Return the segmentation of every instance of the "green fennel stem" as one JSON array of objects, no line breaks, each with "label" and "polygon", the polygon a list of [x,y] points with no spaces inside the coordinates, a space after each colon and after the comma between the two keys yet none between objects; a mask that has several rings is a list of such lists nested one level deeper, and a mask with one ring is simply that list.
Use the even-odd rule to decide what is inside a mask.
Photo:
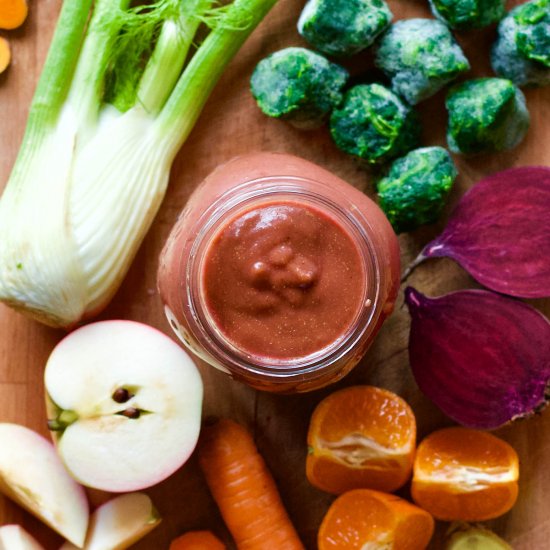
[{"label": "green fennel stem", "polygon": [[53,38],[35,93],[30,109],[27,125],[27,132],[31,133],[38,131],[42,133],[46,132],[48,127],[55,123],[66,98],[71,85],[72,77],[79,59],[81,46],[83,42],[90,11],[93,0],[64,0]]},{"label": "green fennel stem", "polygon": [[158,114],[166,102],[179,78],[200,23],[201,19],[193,14],[203,13],[211,6],[211,0],[189,0],[185,5],[180,17],[176,20],[169,19],[164,23],[157,43],[140,81],[137,93],[138,103],[139,101],[148,113]]},{"label": "green fennel stem", "polygon": [[178,23],[168,19],[164,24],[154,51],[141,78],[137,92],[137,100],[149,114],[157,114],[162,108],[170,94],[182,70],[192,38],[187,41],[187,37],[181,35]]},{"label": "green fennel stem", "polygon": [[68,94],[73,74],[79,58],[80,50],[84,37],[91,7],[92,0],[64,0],[52,42],[30,108],[26,127],[21,149],[17,157],[12,173],[14,180],[17,173],[24,171],[43,140],[55,125]]},{"label": "green fennel stem", "polygon": [[173,158],[192,130],[209,96],[227,66],[250,34],[278,0],[235,0],[195,53],[178,82],[174,91],[168,100],[158,119],[158,127],[168,132],[169,158]]},{"label": "green fennel stem", "polygon": [[93,129],[100,112],[104,90],[104,79],[107,68],[117,36],[120,30],[121,12],[129,6],[131,0],[96,0],[92,17],[86,35],[86,39],[82,48],[69,95],[69,101],[77,113],[81,127]]}]

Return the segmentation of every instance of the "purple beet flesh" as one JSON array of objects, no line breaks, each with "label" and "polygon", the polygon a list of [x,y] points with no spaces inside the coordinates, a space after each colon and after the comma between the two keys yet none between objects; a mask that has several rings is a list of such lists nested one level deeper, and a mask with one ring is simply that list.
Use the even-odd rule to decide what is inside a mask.
[{"label": "purple beet flesh", "polygon": [[404,294],[412,319],[409,344],[410,364],[419,387],[446,415],[464,426],[480,429],[494,429],[518,417],[528,416],[545,405],[545,396],[550,375],[550,322],[534,308],[519,301],[484,290],[468,290],[455,292],[436,298],[428,298],[409,286]]},{"label": "purple beet flesh", "polygon": [[501,293],[517,297],[532,298],[550,296],[550,167],[520,167],[499,172],[480,181],[465,194],[452,214],[445,231],[437,238],[426,246],[412,267],[429,257],[449,257],[456,261],[484,286]]}]

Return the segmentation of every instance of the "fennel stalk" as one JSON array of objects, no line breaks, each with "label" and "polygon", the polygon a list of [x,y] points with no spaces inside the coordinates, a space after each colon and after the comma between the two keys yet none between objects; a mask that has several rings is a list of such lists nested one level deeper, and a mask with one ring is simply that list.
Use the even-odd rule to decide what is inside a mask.
[{"label": "fennel stalk", "polygon": [[[236,0],[224,6],[214,5],[214,0],[158,0],[146,6],[131,7],[129,0],[65,0],[31,108],[21,149],[0,203],[0,300],[48,325],[68,328],[100,312],[118,289],[164,197],[172,161],[193,127],[209,95],[232,57],[277,0]],[[211,30],[198,46],[194,46],[198,29],[206,23]]]}]

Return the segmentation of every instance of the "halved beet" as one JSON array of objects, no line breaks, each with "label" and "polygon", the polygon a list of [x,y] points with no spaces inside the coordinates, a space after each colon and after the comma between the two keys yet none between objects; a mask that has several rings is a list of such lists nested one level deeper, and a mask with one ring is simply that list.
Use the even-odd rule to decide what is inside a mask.
[{"label": "halved beet", "polygon": [[483,290],[458,291],[436,298],[429,298],[409,286],[405,291],[405,297],[412,319],[409,344],[410,364],[419,387],[446,415],[464,426],[481,429],[494,429],[516,418],[527,416],[543,407],[546,401],[547,384],[550,377],[550,323],[540,312],[522,302]]},{"label": "halved beet", "polygon": [[465,194],[452,214],[445,230],[441,235],[427,245],[405,274],[404,279],[413,268],[428,257],[448,257],[455,260],[483,285],[498,292],[517,297],[533,298],[550,296],[550,167],[521,167],[507,170],[494,174],[480,181]]}]

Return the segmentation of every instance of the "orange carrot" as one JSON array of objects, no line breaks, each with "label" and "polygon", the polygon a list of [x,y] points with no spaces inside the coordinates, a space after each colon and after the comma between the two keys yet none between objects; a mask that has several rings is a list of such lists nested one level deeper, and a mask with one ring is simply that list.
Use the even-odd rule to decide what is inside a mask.
[{"label": "orange carrot", "polygon": [[4,72],[9,65],[11,60],[11,53],[9,44],[7,40],[1,37],[0,38],[0,73]]},{"label": "orange carrot", "polygon": [[225,550],[226,546],[214,535],[209,531],[190,531],[172,541],[169,550]]},{"label": "orange carrot", "polygon": [[14,29],[20,26],[26,19],[28,12],[28,8],[26,0],[0,0],[0,28],[5,29]]},{"label": "orange carrot", "polygon": [[239,550],[303,550],[303,547],[281,501],[276,485],[250,434],[240,425],[230,420],[222,419],[213,424],[204,428],[199,443],[199,462],[207,481],[209,488],[234,539]]}]

